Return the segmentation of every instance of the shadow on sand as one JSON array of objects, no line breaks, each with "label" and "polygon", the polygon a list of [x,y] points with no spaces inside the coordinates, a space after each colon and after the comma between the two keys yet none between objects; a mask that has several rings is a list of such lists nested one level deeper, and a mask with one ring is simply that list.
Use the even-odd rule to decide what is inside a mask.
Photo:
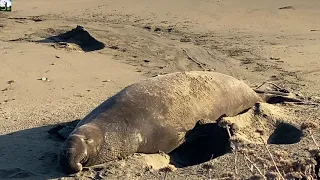
[{"label": "shadow on sand", "polygon": [[[55,135],[54,130],[58,127],[64,127],[64,124],[57,125],[51,125],[34,128],[23,130],[0,136],[0,179],[49,179],[63,177],[67,177],[61,171],[58,167],[58,153],[59,149],[63,142],[63,140]],[[79,121],[77,120],[71,121],[76,123]]]}]

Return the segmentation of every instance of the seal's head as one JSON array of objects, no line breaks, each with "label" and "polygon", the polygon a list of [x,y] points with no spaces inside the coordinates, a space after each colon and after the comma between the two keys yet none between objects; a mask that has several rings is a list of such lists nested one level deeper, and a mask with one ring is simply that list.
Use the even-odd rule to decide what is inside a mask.
[{"label": "seal's head", "polygon": [[83,166],[94,164],[96,160],[104,140],[104,135],[99,127],[98,127],[93,124],[88,123],[79,127],[73,132],[71,134],[64,143],[60,151],[59,158],[59,165],[62,171],[68,174],[76,173],[82,170]]}]

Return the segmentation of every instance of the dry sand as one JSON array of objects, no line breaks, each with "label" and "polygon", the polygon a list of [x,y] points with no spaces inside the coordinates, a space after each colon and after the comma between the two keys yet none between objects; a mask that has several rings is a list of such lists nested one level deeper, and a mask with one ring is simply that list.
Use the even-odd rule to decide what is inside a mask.
[{"label": "dry sand", "polygon": [[[128,159],[85,170],[77,175],[69,177],[61,173],[57,167],[57,153],[62,141],[51,137],[47,131],[57,124],[82,118],[91,110],[111,95],[128,85],[141,79],[170,72],[190,70],[209,70],[225,73],[243,80],[253,87],[268,81],[276,83],[307,100],[320,103],[320,0],[301,1],[297,0],[267,1],[245,0],[240,1],[232,0],[177,0],[173,1],[167,0],[111,0],[107,1],[99,0],[86,1],[80,0],[49,1],[37,0],[14,0],[11,13],[0,13],[0,175],[0,179],[12,179],[16,178],[31,179],[114,179],[212,179],[236,177],[242,179],[259,174],[257,170],[250,171],[240,154],[237,162],[238,174],[234,172],[234,154],[228,153],[207,163],[178,169],[172,172],[154,170],[148,166],[148,162],[158,168],[167,163],[165,155],[156,155],[150,156],[136,155]],[[315,172],[304,172],[307,164],[316,164],[310,155],[310,149],[316,148],[309,133],[300,142],[292,144],[284,142],[280,145],[268,145],[277,162],[282,174],[291,175],[297,177],[308,174],[315,175]],[[106,45],[103,49],[88,50],[71,43],[59,43],[48,38],[74,29],[77,25],[81,25],[96,39]],[[294,124],[298,127],[305,121],[312,121],[319,125],[320,110],[319,106],[307,105],[279,105],[292,116]],[[252,140],[247,155],[270,177],[276,172],[265,148],[256,140]],[[243,124],[242,137],[250,140],[249,134],[256,128],[254,123]],[[320,143],[320,130],[313,130],[313,137]],[[263,127],[273,127],[269,122]],[[251,132],[249,126],[254,126]],[[304,162],[310,158],[310,162]]]}]

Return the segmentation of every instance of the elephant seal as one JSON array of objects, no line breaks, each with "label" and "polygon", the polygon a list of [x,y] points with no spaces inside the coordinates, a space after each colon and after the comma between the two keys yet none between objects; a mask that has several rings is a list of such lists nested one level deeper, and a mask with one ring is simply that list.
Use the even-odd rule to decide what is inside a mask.
[{"label": "elephant seal", "polygon": [[262,98],[243,82],[231,76],[215,72],[197,71],[192,71],[188,72],[178,72],[146,79],[128,86],[102,103],[81,120],[63,144],[59,156],[59,164],[61,168],[65,173],[70,174],[77,173],[83,169],[81,168],[103,163],[125,157],[134,153],[156,153],[160,151],[168,153],[175,149],[184,142],[187,131],[193,128],[199,119],[210,119],[213,123],[220,117],[224,115],[229,116],[234,116],[251,107]]}]

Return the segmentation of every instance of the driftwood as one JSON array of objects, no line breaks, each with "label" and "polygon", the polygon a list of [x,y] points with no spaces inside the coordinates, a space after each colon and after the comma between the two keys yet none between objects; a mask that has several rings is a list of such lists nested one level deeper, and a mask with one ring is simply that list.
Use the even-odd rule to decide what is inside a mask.
[{"label": "driftwood", "polygon": [[186,49],[182,49],[186,54],[188,56],[188,60],[189,58],[191,60],[195,63],[205,71],[208,70],[202,65],[204,64],[200,62],[196,59],[189,55],[189,54]]}]

